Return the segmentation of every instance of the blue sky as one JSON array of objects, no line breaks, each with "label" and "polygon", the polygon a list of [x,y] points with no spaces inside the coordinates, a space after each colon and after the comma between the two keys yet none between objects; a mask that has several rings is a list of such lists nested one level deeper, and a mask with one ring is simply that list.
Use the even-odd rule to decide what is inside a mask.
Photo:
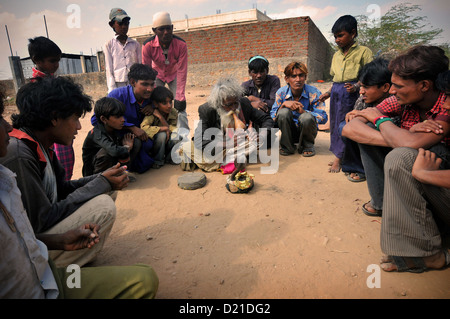
[{"label": "blue sky", "polygon": [[[186,15],[190,18],[213,15],[219,10],[223,13],[256,8],[274,19],[309,15],[327,39],[331,39],[330,30],[335,20],[340,16],[345,14],[360,15],[364,14],[370,16],[374,11],[366,11],[375,4],[383,14],[394,5],[406,1],[396,0],[361,1],[347,0],[242,0],[238,1],[220,0],[133,0],[129,1],[105,0],[3,0],[0,4],[0,19],[2,26],[0,33],[0,79],[10,78],[11,74],[8,58],[11,54],[6,32],[5,24],[7,26],[13,52],[23,58],[28,56],[27,47],[28,39],[40,35],[46,36],[44,20],[44,14],[47,24],[49,38],[58,44],[64,53],[85,54],[95,53],[101,49],[102,44],[114,35],[108,24],[108,17],[110,9],[114,7],[121,7],[132,17],[130,27],[151,24],[153,14],[158,11],[167,11],[171,13],[172,20],[183,20]],[[409,3],[422,5],[421,15],[427,17],[431,27],[445,29],[438,42],[450,42],[449,7],[448,0],[408,0]],[[73,18],[78,11],[79,7],[79,26]]]}]

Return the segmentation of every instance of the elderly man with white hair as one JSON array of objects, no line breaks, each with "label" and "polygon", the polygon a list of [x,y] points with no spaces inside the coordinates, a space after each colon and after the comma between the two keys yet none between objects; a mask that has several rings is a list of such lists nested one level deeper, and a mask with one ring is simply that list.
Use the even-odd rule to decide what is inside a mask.
[{"label": "elderly man with white hair", "polygon": [[270,146],[270,132],[274,125],[270,115],[260,110],[253,108],[249,99],[243,96],[244,90],[235,78],[227,77],[219,80],[213,87],[206,103],[199,106],[199,122],[195,130],[193,141],[190,143],[193,151],[190,156],[194,163],[204,171],[214,171],[236,159],[241,161],[259,148],[265,148]]}]

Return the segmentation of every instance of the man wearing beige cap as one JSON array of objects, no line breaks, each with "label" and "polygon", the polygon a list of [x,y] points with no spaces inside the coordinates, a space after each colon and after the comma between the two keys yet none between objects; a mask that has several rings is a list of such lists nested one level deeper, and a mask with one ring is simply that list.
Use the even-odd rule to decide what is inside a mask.
[{"label": "man wearing beige cap", "polygon": [[174,103],[174,107],[178,112],[178,128],[181,136],[187,136],[189,132],[189,128],[186,110],[186,105],[185,90],[187,75],[187,68],[188,56],[187,45],[185,41],[179,37],[173,34],[173,25],[169,13],[165,12],[154,13],[152,29],[155,34],[143,43],[142,54],[142,63],[149,65],[158,72],[157,78],[155,82],[157,86],[165,86],[166,83],[175,96]]}]

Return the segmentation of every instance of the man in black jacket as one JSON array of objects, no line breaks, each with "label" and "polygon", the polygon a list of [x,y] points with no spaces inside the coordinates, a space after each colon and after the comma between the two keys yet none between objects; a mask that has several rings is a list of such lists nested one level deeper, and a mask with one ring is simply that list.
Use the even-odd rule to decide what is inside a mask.
[{"label": "man in black jacket", "polygon": [[[257,149],[266,148],[270,146],[270,142],[271,130],[274,126],[274,122],[268,114],[260,110],[253,108],[249,99],[243,96],[244,90],[242,86],[233,78],[222,78],[213,87],[207,102],[199,107],[199,123],[195,130],[194,134],[190,157],[194,162],[198,166],[204,170],[209,171],[215,170],[219,168],[221,164],[226,164],[233,159],[233,154],[238,157],[241,155],[247,158],[255,154]],[[182,151],[187,155],[187,148]]]}]

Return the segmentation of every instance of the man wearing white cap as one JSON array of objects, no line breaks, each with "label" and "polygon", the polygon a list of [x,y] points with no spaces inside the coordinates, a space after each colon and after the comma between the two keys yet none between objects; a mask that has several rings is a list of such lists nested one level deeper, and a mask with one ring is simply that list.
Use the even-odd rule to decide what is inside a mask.
[{"label": "man wearing white cap", "polygon": [[[179,37],[173,34],[173,25],[169,13],[165,12],[154,13],[152,29],[155,35],[146,40],[143,44],[142,53],[142,63],[149,65],[158,72],[157,78],[155,82],[157,86],[164,86],[166,83],[175,96],[174,103],[174,107],[178,112],[178,121],[179,131],[181,135],[188,135],[189,128],[186,110],[186,105],[185,90],[187,75],[187,68],[188,56],[187,45],[185,41]],[[185,134],[181,134],[184,130]]]},{"label": "man wearing white cap", "polygon": [[131,66],[135,63],[141,63],[141,46],[136,40],[132,39],[127,36],[130,20],[131,19],[123,9],[119,8],[114,8],[110,10],[109,19],[109,24],[115,33],[115,37],[104,44],[103,50],[105,57],[105,65],[108,93],[116,88],[126,86],[129,84],[128,75]]}]

